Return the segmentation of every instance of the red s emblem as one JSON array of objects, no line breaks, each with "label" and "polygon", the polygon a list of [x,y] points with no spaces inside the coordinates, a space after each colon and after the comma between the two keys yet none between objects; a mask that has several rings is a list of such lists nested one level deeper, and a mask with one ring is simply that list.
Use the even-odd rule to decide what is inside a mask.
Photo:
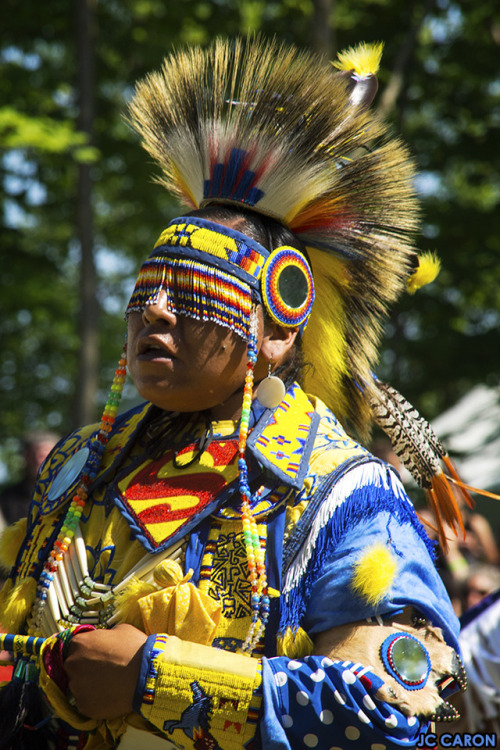
[{"label": "red s emblem", "polygon": [[[153,549],[161,545],[220,494],[225,487],[237,477],[237,440],[213,442],[199,460],[192,466],[184,470],[176,468],[172,462],[174,455],[172,451],[161,458],[153,461],[146,461],[135,471],[118,483],[121,497],[128,513],[142,529]],[[187,460],[196,447],[190,445],[178,454],[178,459],[184,454]]]}]

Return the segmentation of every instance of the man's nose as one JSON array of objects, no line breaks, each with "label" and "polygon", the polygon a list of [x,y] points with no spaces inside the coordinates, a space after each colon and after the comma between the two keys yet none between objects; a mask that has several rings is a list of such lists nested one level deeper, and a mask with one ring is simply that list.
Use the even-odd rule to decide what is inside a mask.
[{"label": "man's nose", "polygon": [[176,324],[177,320],[177,314],[168,308],[168,296],[166,291],[163,288],[154,302],[147,303],[142,311],[143,321],[148,324],[151,324],[159,320],[164,320],[168,325],[172,326]]}]

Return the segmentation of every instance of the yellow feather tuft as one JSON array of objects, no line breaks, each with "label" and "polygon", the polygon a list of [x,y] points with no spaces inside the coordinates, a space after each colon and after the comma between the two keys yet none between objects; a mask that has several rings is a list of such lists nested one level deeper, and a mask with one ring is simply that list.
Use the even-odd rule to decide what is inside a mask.
[{"label": "yellow feather tuft", "polygon": [[5,603],[9,600],[10,596],[13,586],[13,580],[9,577],[4,583],[0,591],[0,625],[5,631],[5,626],[3,626],[1,614],[5,608]]},{"label": "yellow feather tuft", "polygon": [[29,614],[35,598],[37,585],[37,581],[32,577],[28,577],[12,588],[10,586],[4,591],[8,585],[7,581],[2,590],[0,604],[0,621],[3,628],[4,632],[14,633],[19,633],[21,628]]},{"label": "yellow feather tuft", "polygon": [[397,561],[387,546],[380,544],[375,544],[364,552],[354,565],[354,573],[352,581],[352,587],[356,594],[360,595],[369,604],[376,604],[381,601],[391,588],[397,569]]},{"label": "yellow feather tuft", "polygon": [[[348,411],[346,395],[342,384],[347,373],[346,358],[345,319],[342,301],[344,297],[342,287],[348,285],[344,264],[340,259],[330,257],[314,248],[307,247],[315,281],[316,296],[310,319],[304,334],[303,344],[304,348],[304,358],[306,362],[314,362],[314,368],[307,369],[304,381],[306,391],[315,394],[331,408],[339,419],[344,418]],[[323,352],[321,357],[315,356],[318,351]]]},{"label": "yellow feather tuft", "polygon": [[157,587],[153,584],[142,581],[133,577],[124,590],[119,593],[116,600],[116,612],[121,623],[126,623],[142,630],[144,626],[141,611],[138,604],[139,600],[143,597],[157,591]]},{"label": "yellow feather tuft", "polygon": [[277,652],[279,656],[283,655],[292,658],[300,658],[312,654],[313,648],[313,642],[306,632],[300,627],[294,632],[289,626],[285,633],[277,637]]},{"label": "yellow feather tuft", "polygon": [[374,75],[378,72],[384,45],[382,42],[370,44],[361,43],[355,47],[351,47],[344,51],[338,52],[338,60],[332,62],[333,66],[341,70],[346,71],[354,70],[355,73],[361,77],[366,77],[370,75]]},{"label": "yellow feather tuft", "polygon": [[0,567],[8,572],[15,563],[16,558],[21,545],[26,535],[27,525],[27,518],[22,518],[6,528],[0,536]]},{"label": "yellow feather tuft", "polygon": [[407,280],[407,290],[410,294],[414,294],[420,288],[434,281],[439,273],[441,267],[441,263],[436,253],[430,252],[425,252],[419,258],[419,265],[412,275]]}]

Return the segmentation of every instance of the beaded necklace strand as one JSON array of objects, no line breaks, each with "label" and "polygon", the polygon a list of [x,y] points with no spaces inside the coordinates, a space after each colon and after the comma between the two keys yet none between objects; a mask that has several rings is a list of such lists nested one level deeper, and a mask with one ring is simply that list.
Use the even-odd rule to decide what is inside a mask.
[{"label": "beaded necklace strand", "polygon": [[265,550],[261,546],[257,524],[252,512],[252,505],[258,501],[262,488],[252,495],[248,481],[248,468],[245,456],[253,394],[254,372],[257,359],[257,315],[254,307],[251,314],[249,336],[247,347],[248,352],[242,411],[240,425],[238,451],[239,486],[241,498],[241,511],[244,537],[251,590],[251,624],[240,651],[251,654],[263,633],[269,616],[269,601],[265,563]]},{"label": "beaded necklace strand", "polygon": [[90,486],[98,473],[106,446],[115,421],[126,377],[126,343],[118,364],[100,422],[99,429],[91,443],[89,455],[82,473],[80,477],[80,481],[67,511],[56,540],[45,564],[39,579],[34,603],[28,625],[28,633],[35,636],[39,630],[48,596],[48,592],[57,571],[74,538],[89,492]]}]

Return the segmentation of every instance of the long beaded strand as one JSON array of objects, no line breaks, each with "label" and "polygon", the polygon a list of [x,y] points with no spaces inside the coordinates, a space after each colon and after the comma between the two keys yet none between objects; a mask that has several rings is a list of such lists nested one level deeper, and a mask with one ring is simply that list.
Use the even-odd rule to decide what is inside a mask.
[{"label": "long beaded strand", "polygon": [[269,615],[269,601],[265,563],[265,551],[261,546],[257,524],[252,513],[251,501],[259,500],[261,489],[253,497],[248,482],[248,468],[245,456],[253,392],[254,374],[255,364],[257,360],[257,318],[255,310],[252,310],[250,321],[247,368],[244,389],[242,412],[240,424],[238,452],[239,484],[241,499],[241,511],[244,537],[251,590],[251,625],[241,648],[242,652],[252,652],[264,631]]},{"label": "long beaded strand", "polygon": [[126,343],[116,370],[97,433],[91,444],[89,456],[81,475],[79,483],[65,516],[57,538],[41,573],[37,587],[36,596],[28,626],[29,635],[36,635],[40,628],[42,617],[48,597],[48,591],[60,564],[68,550],[72,542],[88,496],[90,485],[96,477],[100,467],[107,442],[115,421],[126,377]]}]

